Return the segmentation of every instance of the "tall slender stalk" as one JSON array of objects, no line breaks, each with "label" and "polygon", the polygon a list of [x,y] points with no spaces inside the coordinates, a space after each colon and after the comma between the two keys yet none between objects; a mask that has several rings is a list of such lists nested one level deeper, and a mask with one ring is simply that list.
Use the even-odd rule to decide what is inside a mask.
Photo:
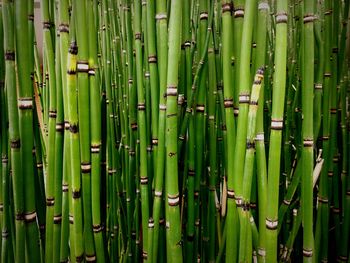
[{"label": "tall slender stalk", "polygon": [[135,22],[134,27],[135,33],[136,65],[137,87],[137,93],[138,121],[140,144],[140,171],[141,195],[142,217],[142,224],[144,227],[142,230],[143,253],[143,257],[147,262],[148,258],[148,230],[147,228],[149,216],[149,197],[148,184],[147,161],[147,154],[146,127],[145,108],[146,110],[145,97],[143,83],[142,61],[141,40],[142,33],[141,32],[141,5],[140,1],[135,1]]},{"label": "tall slender stalk", "polygon": [[80,151],[80,155],[82,179],[83,209],[84,217],[83,222],[85,259],[88,261],[96,259],[93,240],[92,227],[91,200],[91,167],[90,144],[90,94],[88,89],[89,85],[89,78],[88,74],[89,68],[89,62],[88,27],[86,15],[86,1],[75,1],[76,18],[77,46],[78,44],[77,69],[78,101]]},{"label": "tall slender stalk", "polygon": [[[217,131],[215,126],[215,122],[217,121],[216,117],[217,103],[216,105],[217,88],[216,65],[214,49],[214,45],[213,32],[210,37],[210,41],[208,51],[208,71],[210,72],[209,76],[208,87],[209,85],[208,92],[209,93],[208,100],[208,114],[209,136],[210,143],[209,144],[210,159],[209,164],[209,188],[208,205],[209,209],[207,211],[208,219],[208,230],[209,236],[208,251],[208,260],[212,263],[215,259],[215,251],[216,229],[216,203],[215,201],[217,176],[218,172],[217,165]],[[209,27],[213,27],[210,24]]]},{"label": "tall slender stalk", "polygon": [[59,2],[59,29],[60,37],[59,41],[60,47],[60,53],[61,57],[60,59],[62,83],[63,106],[64,118],[64,131],[63,154],[62,180],[61,183],[62,199],[62,214],[61,229],[60,252],[60,261],[68,260],[69,248],[68,244],[69,228],[69,200],[68,191],[69,185],[70,163],[71,159],[70,157],[69,128],[68,116],[67,89],[67,58],[69,42],[69,25],[68,2],[67,0],[64,0]]},{"label": "tall slender stalk", "polygon": [[[330,122],[330,102],[329,98],[330,94],[331,78],[331,32],[332,20],[331,1],[324,1],[325,9],[325,24],[324,37],[325,41],[324,50],[325,63],[324,70],[323,102],[322,142],[322,148],[325,156],[330,156],[329,151],[330,146],[329,144]],[[329,161],[326,161],[323,167],[320,178],[320,190],[318,194],[318,202],[319,206],[317,219],[316,228],[328,228],[329,220],[328,185],[327,187]],[[316,231],[315,240],[316,238],[315,246],[316,256],[316,260],[328,259],[328,244],[328,235],[328,231],[324,231],[320,230],[321,232]]]},{"label": "tall slender stalk", "polygon": [[16,262],[25,262],[25,224],[23,215],[24,213],[24,197],[22,194],[24,189],[22,171],[20,134],[19,129],[19,120],[17,108],[17,97],[15,65],[15,39],[14,16],[13,10],[14,6],[12,2],[8,1],[4,1],[3,4],[2,9],[4,21],[4,43],[6,75],[5,78],[5,86],[7,93],[8,116],[9,122],[9,138],[11,151],[10,151],[12,171],[14,207],[15,219],[16,217],[15,226],[15,231],[16,235],[15,242],[15,258]]},{"label": "tall slender stalk", "polygon": [[159,120],[158,125],[159,129],[158,136],[158,143],[157,166],[156,173],[154,179],[154,185],[155,191],[153,205],[153,212],[152,214],[154,222],[153,237],[153,250],[152,252],[153,256],[152,261],[155,261],[158,256],[159,246],[159,223],[161,216],[161,206],[163,198],[163,189],[165,166],[165,141],[166,111],[166,98],[165,100],[167,77],[168,55],[168,49],[167,45],[168,39],[166,5],[165,1],[158,0],[156,3],[156,8],[157,16],[156,14],[157,37],[157,53],[159,76]]},{"label": "tall slender stalk", "polygon": [[[265,102],[264,93],[264,82],[262,85],[260,92],[260,103],[258,103],[258,107],[256,129],[256,133],[257,133],[255,141],[257,165],[258,200],[258,207],[259,219],[258,223],[259,229],[259,238],[258,259],[259,262],[265,262],[266,248],[266,232],[265,223],[267,203],[267,176],[266,157],[264,135],[264,106]],[[267,29],[264,25],[267,21],[267,15],[269,8],[267,2],[263,0],[264,1],[259,1],[258,9],[258,13],[256,35],[256,45],[255,68],[265,66]]]},{"label": "tall slender stalk", "polygon": [[96,260],[100,262],[105,262],[104,243],[101,224],[101,205],[100,207],[101,199],[100,197],[101,193],[101,167],[100,163],[101,159],[101,112],[100,89],[99,87],[100,83],[100,76],[99,78],[100,71],[98,67],[97,46],[97,39],[95,19],[97,10],[94,8],[95,4],[93,0],[87,6],[89,19],[88,23],[89,41],[89,82],[91,105],[90,123],[94,122],[95,124],[90,126],[91,132],[91,184],[92,214],[92,225],[93,229],[96,254]]},{"label": "tall slender stalk", "polygon": [[287,43],[287,22],[288,18],[287,9],[288,0],[277,1],[276,20],[276,32],[275,55],[275,69],[273,83],[274,91],[272,101],[271,130],[269,150],[268,173],[267,198],[268,204],[266,216],[266,235],[267,239],[266,248],[266,262],[276,262],[277,258],[277,237],[278,215],[278,206],[279,186],[281,151],[281,140],[283,124],[284,99],[285,97],[286,73]]},{"label": "tall slender stalk", "polygon": [[227,151],[227,214],[226,221],[231,223],[226,224],[227,239],[226,242],[226,260],[236,260],[238,256],[238,237],[239,239],[238,217],[235,200],[234,199],[235,195],[234,188],[234,168],[232,160],[234,158],[235,140],[236,135],[235,131],[234,112],[233,105],[234,107],[234,100],[233,83],[231,73],[231,68],[232,42],[231,36],[232,34],[232,15],[233,7],[231,1],[225,1],[222,5],[222,40],[223,46],[222,50],[223,56],[222,62],[223,72],[224,102],[227,131],[227,141],[226,143]]},{"label": "tall slender stalk", "polygon": [[34,44],[30,39],[29,32],[28,13],[28,1],[15,1],[15,21],[16,43],[16,58],[18,81],[18,98],[19,120],[19,125],[21,142],[21,153],[23,178],[23,182],[26,187],[21,194],[24,194],[24,202],[25,208],[23,216],[26,224],[26,249],[31,252],[27,254],[28,260],[35,262],[40,262],[39,234],[38,227],[36,223],[36,213],[35,200],[33,155],[32,152],[34,139],[33,130],[33,84],[31,78],[31,68],[30,63],[32,55],[33,49],[25,46],[23,43]]},{"label": "tall slender stalk", "polygon": [[303,233],[303,252],[304,262],[313,262],[313,195],[313,153],[313,94],[314,72],[314,37],[313,22],[314,18],[313,9],[314,5],[313,1],[304,2],[304,26],[303,30],[304,36],[303,46],[304,50],[303,55],[303,73],[302,77],[303,81],[302,92],[303,126],[302,125],[303,140],[302,165],[303,165],[302,186],[302,218],[304,230]]},{"label": "tall slender stalk", "polygon": [[[203,69],[199,81],[195,112],[194,121],[194,126],[196,130],[195,145],[196,152],[195,153],[195,169],[194,184],[195,206],[195,227],[194,250],[194,254],[195,258],[200,258],[201,254],[201,248],[200,244],[202,233],[201,229],[205,230],[205,222],[201,221],[201,207],[200,205],[204,198],[202,189],[203,181],[205,178],[204,164],[205,138],[205,120],[204,115],[206,111],[206,92],[208,67],[206,61],[200,61],[197,63],[202,64]],[[200,11],[199,20],[198,41],[198,49],[199,55],[207,49],[205,44],[206,36],[206,31],[208,27],[208,6],[206,1],[199,1],[199,13]]]},{"label": "tall slender stalk", "polygon": [[47,166],[46,197],[46,207],[47,205],[46,222],[45,258],[47,262],[53,260],[53,234],[54,212],[55,194],[54,190],[55,182],[55,154],[56,118],[57,114],[56,105],[56,81],[53,45],[52,36],[50,29],[51,25],[49,15],[49,1],[45,0],[41,1],[43,22],[44,36],[45,55],[44,59],[47,61],[49,73],[50,100],[49,104],[50,110],[49,109],[48,140],[48,144],[53,147],[49,147],[47,161],[48,165]]},{"label": "tall slender stalk", "polygon": [[[83,237],[83,230],[81,190],[80,161],[79,136],[78,105],[76,90],[77,80],[77,58],[78,48],[74,40],[70,45],[67,63],[67,88],[68,92],[67,96],[68,100],[68,108],[70,139],[70,155],[72,159],[71,168],[71,177],[70,186],[71,192],[72,218],[73,228],[72,226],[73,233],[70,233],[73,235],[74,249],[71,254],[77,263],[83,261],[84,246]],[[76,10],[72,11],[76,13]]]},{"label": "tall slender stalk", "polygon": [[243,210],[240,219],[240,235],[239,258],[239,262],[246,262],[250,261],[251,256],[252,252],[252,241],[251,243],[252,233],[250,223],[250,205],[252,187],[255,153],[255,142],[254,142],[256,135],[256,117],[258,109],[258,101],[264,72],[263,69],[258,69],[255,77],[250,97],[248,113],[248,120],[246,146],[243,180],[242,202]]},{"label": "tall slender stalk", "polygon": [[180,201],[178,182],[178,168],[177,164],[178,160],[177,137],[177,112],[178,66],[180,55],[181,36],[180,32],[181,28],[182,2],[180,1],[172,1],[169,24],[168,56],[167,79],[167,88],[166,93],[167,97],[166,106],[166,165],[165,182],[167,195],[166,198],[166,220],[167,232],[166,236],[167,240],[167,255],[171,262],[182,262],[181,230],[179,205]]}]

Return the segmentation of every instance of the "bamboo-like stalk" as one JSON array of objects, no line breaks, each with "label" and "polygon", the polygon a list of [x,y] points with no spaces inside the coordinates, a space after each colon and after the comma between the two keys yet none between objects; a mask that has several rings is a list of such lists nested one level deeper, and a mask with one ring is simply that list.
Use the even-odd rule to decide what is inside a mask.
[{"label": "bamboo-like stalk", "polygon": [[281,139],[283,124],[283,116],[285,92],[286,74],[287,36],[287,22],[288,18],[287,9],[287,1],[283,0],[277,3],[276,18],[276,33],[275,56],[275,68],[273,86],[274,88],[271,121],[271,130],[269,151],[268,172],[267,199],[269,206],[267,207],[266,220],[266,236],[267,240],[266,247],[266,262],[275,262],[277,259],[277,237],[278,215],[278,202],[280,169],[281,149]]},{"label": "bamboo-like stalk", "polygon": [[235,200],[234,199],[234,186],[233,182],[234,178],[234,168],[232,160],[234,158],[235,140],[236,135],[235,131],[234,112],[233,105],[234,107],[234,100],[233,83],[231,73],[231,66],[232,44],[231,40],[232,30],[232,18],[231,14],[233,7],[231,1],[225,1],[222,6],[222,40],[223,46],[222,50],[223,58],[222,62],[223,72],[224,102],[227,131],[227,140],[226,144],[227,152],[227,212],[226,222],[232,222],[225,225],[227,233],[226,244],[226,260],[237,260],[238,254],[238,240],[239,238],[238,217]]},{"label": "bamboo-like stalk", "polygon": [[89,20],[88,24],[89,40],[89,82],[91,105],[91,110],[90,123],[94,122],[96,124],[91,126],[91,187],[92,209],[92,223],[96,255],[96,260],[100,262],[105,262],[104,243],[102,234],[101,217],[101,205],[100,207],[101,199],[100,197],[101,193],[101,168],[100,164],[101,158],[101,110],[100,91],[99,87],[100,83],[98,63],[97,52],[97,36],[95,18],[97,10],[95,8],[95,1],[91,1],[87,6]]},{"label": "bamboo-like stalk", "polygon": [[303,262],[313,262],[313,249],[314,245],[313,232],[313,162],[314,164],[313,155],[313,138],[314,134],[313,127],[313,94],[314,72],[314,35],[313,24],[314,16],[313,11],[314,5],[313,1],[304,2],[304,8],[303,49],[304,47],[303,56],[303,72],[302,77],[303,81],[302,90],[302,99],[303,121],[302,127],[303,139],[302,164],[303,168],[302,183],[302,210],[303,232]]},{"label": "bamboo-like stalk", "polygon": [[8,114],[6,94],[5,85],[5,61],[4,46],[3,11],[1,5],[0,10],[0,51],[1,49],[0,56],[1,69],[0,72],[0,102],[2,110],[0,116],[1,120],[0,124],[1,126],[0,130],[1,136],[0,144],[1,150],[1,164],[0,168],[1,176],[1,202],[3,209],[1,216],[1,230],[2,234],[1,245],[1,262],[14,261],[13,254],[12,242],[11,237],[12,234],[10,222],[10,193],[10,172],[9,168],[8,143],[8,131],[7,127],[8,119]]},{"label": "bamboo-like stalk", "polygon": [[41,1],[42,9],[44,36],[45,55],[44,59],[47,61],[49,73],[50,97],[49,108],[50,106],[49,115],[49,121],[48,128],[49,132],[48,139],[48,143],[51,147],[48,148],[47,165],[46,196],[46,211],[46,215],[45,256],[45,260],[49,261],[53,260],[53,233],[54,213],[55,193],[54,189],[55,183],[55,154],[56,118],[57,114],[56,105],[56,88],[55,90],[56,81],[55,77],[54,58],[53,43],[50,29],[49,10],[49,1]]},{"label": "bamboo-like stalk", "polygon": [[[330,156],[329,151],[330,146],[329,144],[330,122],[330,110],[329,112],[330,105],[329,98],[330,94],[331,78],[331,30],[332,22],[331,1],[324,1],[325,9],[325,22],[324,39],[325,43],[324,48],[324,53],[325,61],[324,72],[323,103],[322,142],[322,148],[325,156]],[[320,178],[320,190],[318,194],[318,202],[319,206],[317,220],[316,229],[320,228],[320,231],[316,231],[315,240],[316,261],[328,258],[328,244],[328,235],[328,231],[322,231],[322,226],[326,228],[329,222],[329,211],[327,177],[329,163],[327,160],[323,166]]]},{"label": "bamboo-like stalk", "polygon": [[22,194],[24,193],[24,202],[25,208],[24,212],[21,216],[24,220],[26,224],[26,249],[31,252],[27,254],[29,260],[35,262],[40,262],[39,234],[36,222],[36,215],[35,200],[33,156],[32,153],[34,139],[33,130],[33,84],[31,80],[31,67],[29,64],[31,60],[33,50],[27,47],[22,43],[33,43],[30,39],[29,32],[28,13],[28,1],[17,1],[15,4],[15,21],[16,43],[16,58],[18,81],[18,98],[19,120],[20,138],[22,138],[21,142],[21,153],[23,178],[23,182],[26,187]]},{"label": "bamboo-like stalk", "polygon": [[[240,234],[239,257],[239,262],[247,262],[251,256],[252,252],[252,245],[251,241],[252,235],[251,227],[249,222],[250,220],[250,203],[252,187],[255,153],[255,142],[254,142],[256,135],[256,117],[258,109],[258,101],[262,82],[264,74],[263,68],[257,70],[251,92],[248,113],[248,118],[246,146],[245,161],[244,166],[242,198],[243,206],[243,210],[240,219]],[[247,16],[249,11],[247,10]]]},{"label": "bamboo-like stalk", "polygon": [[[74,40],[70,45],[67,63],[67,88],[68,92],[67,96],[68,102],[69,129],[70,133],[69,135],[70,139],[70,155],[72,159],[71,168],[71,176],[70,187],[72,211],[73,212],[72,216],[73,224],[72,228],[73,232],[71,234],[73,235],[74,249],[71,254],[74,258],[76,262],[81,262],[83,258],[84,247],[83,236],[82,205],[81,194],[80,160],[79,137],[79,125],[77,109],[78,111],[78,104],[76,91],[77,77],[76,75],[77,71],[77,58],[78,48]],[[74,13],[76,10],[72,9]]]},{"label": "bamboo-like stalk", "polygon": [[[208,257],[208,261],[213,262],[215,259],[215,252],[216,230],[216,202],[215,202],[217,175],[218,171],[217,166],[217,131],[215,126],[217,105],[216,101],[217,91],[217,80],[216,73],[217,73],[215,61],[214,44],[213,33],[211,33],[209,45],[208,50],[208,72],[210,72],[208,82],[208,94],[209,92],[208,101],[208,111],[209,141],[210,139],[209,146],[210,159],[209,164],[209,188],[208,205],[209,209],[207,211],[208,219],[208,236],[209,240],[207,250]],[[212,25],[208,25],[208,27],[212,27]]]},{"label": "bamboo-like stalk", "polygon": [[[250,48],[252,43],[253,25],[257,2],[258,1],[247,1],[244,9],[245,9],[243,25],[242,34],[242,42],[240,54],[235,54],[239,61],[238,66],[235,70],[239,70],[239,79],[235,81],[239,84],[238,96],[239,108],[239,112],[237,122],[237,132],[234,157],[234,180],[233,185],[235,192],[235,196],[237,207],[245,209],[242,202],[242,196],[244,187],[242,187],[244,168],[246,145],[248,118],[248,112],[250,97],[250,76],[251,78],[249,63],[250,65],[250,54],[251,56]],[[244,227],[243,221],[245,221],[242,215],[240,213],[240,229],[239,240],[240,244],[239,249],[239,261],[244,260],[245,250],[247,248],[246,239],[247,237],[245,232],[248,227]],[[239,9],[235,12],[238,18]],[[249,194],[249,200],[250,198],[250,192]]]},{"label": "bamboo-like stalk", "polygon": [[166,93],[167,97],[166,106],[166,165],[165,182],[167,195],[166,200],[167,250],[167,255],[171,262],[182,262],[183,260],[182,256],[181,237],[181,232],[179,204],[180,199],[179,195],[178,178],[178,168],[177,164],[178,160],[177,137],[177,101],[178,71],[178,67],[180,51],[181,38],[180,38],[182,7],[182,1],[172,1],[169,24],[169,35],[168,46],[169,50],[168,55],[167,80],[167,88]]},{"label": "bamboo-like stalk", "polygon": [[[194,249],[194,254],[195,258],[201,258],[201,248],[200,241],[206,226],[201,217],[201,208],[200,204],[205,200],[204,194],[202,189],[203,183],[202,183],[205,178],[204,164],[205,138],[205,120],[204,115],[206,111],[206,96],[208,68],[206,61],[199,61],[203,68],[201,76],[199,80],[195,112],[194,121],[194,126],[196,130],[195,145],[196,152],[195,153],[195,169],[194,184],[195,206],[195,226]],[[206,1],[199,1],[199,13],[198,48],[199,55],[207,48],[205,44],[206,36],[206,31],[208,27],[208,6]],[[205,258],[201,259],[205,261]]]},{"label": "bamboo-like stalk", "polygon": [[68,260],[69,250],[68,242],[69,236],[69,200],[68,191],[69,185],[70,163],[71,159],[70,156],[69,129],[68,115],[67,80],[67,58],[69,42],[69,25],[68,2],[67,0],[62,0],[64,1],[60,1],[58,14],[59,16],[59,26],[60,40],[59,38],[61,61],[61,68],[63,103],[64,121],[64,133],[63,152],[63,156],[62,179],[60,188],[62,192],[62,214],[61,229],[60,252],[60,261]]},{"label": "bamboo-like stalk", "polygon": [[[187,156],[188,160],[187,163],[188,167],[187,184],[187,214],[186,237],[184,254],[185,256],[186,262],[191,262],[194,260],[193,253],[194,237],[195,231],[194,204],[194,188],[195,162],[194,158],[195,154],[194,135],[194,124],[192,115],[191,113],[188,127],[187,152]],[[187,99],[191,92],[192,82],[192,70],[191,45],[191,39],[190,16],[190,1],[183,0],[183,8],[184,12],[183,17],[183,44],[185,48],[185,70],[186,72],[185,77],[186,97]]]},{"label": "bamboo-like stalk", "polygon": [[[53,252],[53,260],[56,262],[60,260],[60,249],[61,233],[62,211],[62,191],[63,157],[63,140],[64,122],[63,103],[63,99],[61,69],[61,58],[60,41],[58,40],[55,45],[56,45],[56,51],[55,56],[56,66],[55,70],[56,80],[56,88],[57,110],[56,124],[55,147],[55,167],[54,190],[55,202],[54,206],[53,229],[53,247],[56,248]],[[59,32],[57,37],[59,39]]]},{"label": "bamboo-like stalk", "polygon": [[[264,97],[264,82],[262,85],[260,92],[260,103],[258,103],[258,107],[256,129],[257,136],[255,141],[257,165],[258,203],[258,207],[259,219],[258,221],[259,231],[258,262],[265,262],[266,246],[266,231],[265,224],[267,201],[267,176],[266,157],[264,137],[264,106],[265,102]],[[260,66],[265,65],[267,29],[264,25],[267,21],[267,15],[269,7],[266,1],[259,1],[258,9],[258,13],[256,35],[256,44],[255,69]]]},{"label": "bamboo-like stalk", "polygon": [[136,66],[137,88],[137,97],[138,117],[138,121],[140,144],[140,181],[142,218],[142,224],[144,227],[142,230],[143,257],[147,262],[148,258],[148,228],[147,230],[149,215],[149,195],[148,184],[147,161],[147,156],[146,125],[145,111],[146,107],[144,90],[143,83],[142,63],[141,38],[142,35],[141,30],[141,2],[136,0],[135,5],[135,21],[134,19],[135,43],[136,56],[135,58]]},{"label": "bamboo-like stalk", "polygon": [[154,185],[155,191],[153,205],[153,212],[152,214],[154,222],[153,235],[153,250],[152,252],[153,256],[152,261],[155,261],[158,256],[160,235],[159,230],[159,223],[161,216],[161,206],[163,198],[165,163],[165,137],[166,115],[166,98],[165,100],[167,77],[168,55],[168,49],[167,45],[168,39],[168,27],[165,1],[160,0],[156,2],[156,11],[157,13],[156,18],[157,36],[157,53],[159,77],[159,120],[158,125],[159,129],[158,136],[158,144],[157,167],[154,179]]},{"label": "bamboo-like stalk", "polygon": [[77,74],[78,96],[78,108],[80,153],[82,185],[83,203],[83,230],[85,258],[88,261],[96,259],[92,230],[91,197],[91,167],[90,144],[90,94],[88,89],[89,85],[89,78],[88,74],[89,68],[89,62],[88,27],[86,15],[86,1],[75,1],[75,10],[77,10],[75,23],[77,27],[76,32],[78,49],[77,62]]}]

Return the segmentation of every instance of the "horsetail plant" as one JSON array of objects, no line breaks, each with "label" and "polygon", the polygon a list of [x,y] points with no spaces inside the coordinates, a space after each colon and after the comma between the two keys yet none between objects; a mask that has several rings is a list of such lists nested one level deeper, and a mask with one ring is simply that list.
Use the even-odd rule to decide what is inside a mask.
[{"label": "horsetail plant", "polygon": [[[215,0],[136,0],[41,1],[3,0],[0,7],[0,145],[2,160],[0,167],[0,226],[2,233],[0,256],[2,262],[194,262],[290,262],[349,261],[349,137],[349,33],[348,29],[349,1],[265,0],[243,1]],[[39,6],[42,17],[34,16]],[[38,43],[43,35],[43,47]]]}]

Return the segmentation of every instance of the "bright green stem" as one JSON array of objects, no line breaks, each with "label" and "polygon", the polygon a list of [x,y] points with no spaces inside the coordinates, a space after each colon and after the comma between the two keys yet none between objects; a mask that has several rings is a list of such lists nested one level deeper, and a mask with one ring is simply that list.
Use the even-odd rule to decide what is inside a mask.
[{"label": "bright green stem", "polygon": [[271,130],[269,150],[268,173],[267,200],[269,205],[267,206],[266,223],[267,232],[266,261],[269,262],[277,262],[277,251],[278,247],[277,242],[278,210],[279,187],[281,152],[281,146],[284,106],[285,95],[286,73],[287,45],[287,18],[288,20],[287,10],[288,0],[282,0],[277,2],[276,21],[275,63],[275,71],[273,81],[272,113],[271,118]]},{"label": "bright green stem", "polygon": [[167,195],[166,198],[166,207],[167,243],[167,255],[170,262],[182,262],[181,230],[180,213],[179,206],[180,200],[178,182],[178,160],[177,133],[178,129],[177,124],[177,107],[178,65],[180,57],[181,33],[182,1],[171,1],[171,8],[169,26],[168,55],[167,83],[166,119],[166,171],[165,182]]},{"label": "bright green stem", "polygon": [[304,1],[304,26],[303,30],[304,36],[303,43],[304,53],[303,51],[302,98],[302,106],[303,118],[302,129],[303,139],[302,162],[303,169],[302,180],[302,204],[303,238],[303,262],[313,262],[313,249],[314,245],[313,232],[313,168],[314,164],[313,155],[313,116],[314,66],[314,38],[313,21],[314,17],[313,10],[314,5],[313,1]]}]

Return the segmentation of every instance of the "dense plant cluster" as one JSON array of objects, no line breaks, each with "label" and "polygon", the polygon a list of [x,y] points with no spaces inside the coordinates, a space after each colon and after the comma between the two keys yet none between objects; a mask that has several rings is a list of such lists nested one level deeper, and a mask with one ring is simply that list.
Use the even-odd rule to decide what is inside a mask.
[{"label": "dense plant cluster", "polygon": [[[71,0],[40,0],[42,28],[34,27],[34,0],[2,0],[0,8],[0,145],[2,160],[0,168],[0,194],[1,262],[245,262],[335,262],[349,262],[350,208],[349,146],[350,142],[349,87],[349,45],[348,32],[349,0]],[[43,37],[43,50],[39,50],[35,36],[41,30]]]}]

